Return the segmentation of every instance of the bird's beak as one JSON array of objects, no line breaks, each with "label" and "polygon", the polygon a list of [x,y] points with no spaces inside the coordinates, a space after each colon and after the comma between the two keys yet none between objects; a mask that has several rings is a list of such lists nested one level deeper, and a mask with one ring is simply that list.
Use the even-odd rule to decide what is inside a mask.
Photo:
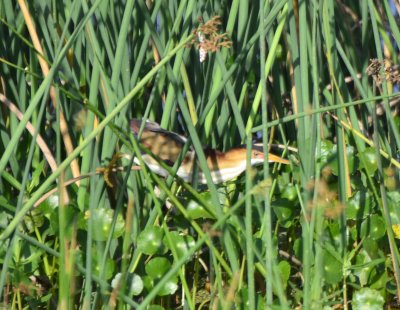
[{"label": "bird's beak", "polygon": [[268,161],[271,162],[275,162],[285,164],[289,164],[290,162],[289,160],[285,159],[282,158],[278,156],[271,153],[268,153]]},{"label": "bird's beak", "polygon": [[[270,152],[268,152],[268,162],[275,162],[285,164],[289,164],[290,162],[289,160],[282,158]],[[253,148],[254,146],[257,150],[258,149],[262,150],[263,146],[263,144],[261,143],[257,143],[253,144]]]}]

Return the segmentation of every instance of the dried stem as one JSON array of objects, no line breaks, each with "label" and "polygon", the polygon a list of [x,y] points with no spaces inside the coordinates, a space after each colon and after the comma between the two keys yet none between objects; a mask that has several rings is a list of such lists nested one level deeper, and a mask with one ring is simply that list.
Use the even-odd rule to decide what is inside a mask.
[{"label": "dried stem", "polygon": [[[19,5],[23,14],[28,30],[32,40],[33,45],[38,52],[38,59],[44,76],[46,77],[49,73],[49,67],[47,62],[44,58],[44,53],[32,19],[29,11],[24,1],[25,0],[18,0]],[[70,135],[69,135],[67,123],[65,117],[63,113],[60,108],[60,129],[64,144],[68,155],[70,155],[74,149]],[[71,167],[72,173],[74,177],[79,177],[80,173],[78,162],[75,158],[71,163]],[[54,86],[50,86],[50,97],[54,107],[58,106],[57,105],[57,101],[56,94]],[[79,182],[77,184],[79,187]]]}]

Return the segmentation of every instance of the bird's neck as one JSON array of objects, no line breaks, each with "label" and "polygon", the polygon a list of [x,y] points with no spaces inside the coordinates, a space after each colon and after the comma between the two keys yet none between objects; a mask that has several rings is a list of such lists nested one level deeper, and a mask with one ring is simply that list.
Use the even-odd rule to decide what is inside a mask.
[{"label": "bird's neck", "polygon": [[[225,153],[216,150],[210,149],[205,152],[206,153],[207,161],[210,170],[214,170],[228,168],[236,168],[240,170],[241,167],[243,172],[246,168],[247,161],[247,157],[245,152],[230,151]],[[250,159],[250,164],[253,165],[258,163],[262,163],[265,159]]]}]

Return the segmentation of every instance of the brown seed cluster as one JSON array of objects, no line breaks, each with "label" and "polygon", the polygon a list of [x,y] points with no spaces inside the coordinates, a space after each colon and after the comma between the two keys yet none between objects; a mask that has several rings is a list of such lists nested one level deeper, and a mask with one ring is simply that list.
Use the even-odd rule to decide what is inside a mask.
[{"label": "brown seed cluster", "polygon": [[111,188],[113,188],[116,181],[115,177],[113,174],[115,170],[118,166],[118,162],[123,156],[121,153],[117,153],[113,155],[113,157],[109,163],[106,167],[100,167],[96,169],[96,173],[101,173],[104,175],[104,179],[107,185]]},{"label": "brown seed cluster", "polygon": [[222,47],[229,48],[232,46],[232,42],[229,38],[227,33],[218,33],[220,26],[222,23],[219,16],[216,16],[211,19],[194,30],[193,33],[196,36],[188,43],[188,47],[195,45],[199,50],[203,50],[206,52],[215,52]]},{"label": "brown seed cluster", "polygon": [[342,213],[344,209],[344,205],[338,201],[337,192],[329,189],[328,185],[322,178],[317,184],[313,181],[311,181],[307,184],[308,190],[312,191],[317,190],[317,198],[315,201],[311,201],[307,204],[308,210],[315,208],[322,208],[324,212],[324,217],[332,219],[339,217],[341,213]]},{"label": "brown seed cluster", "polygon": [[369,76],[372,76],[378,85],[383,84],[381,83],[385,80],[392,83],[399,83],[400,81],[400,74],[398,68],[398,66],[392,66],[389,60],[386,60],[370,59],[370,65],[367,67],[366,72]]}]

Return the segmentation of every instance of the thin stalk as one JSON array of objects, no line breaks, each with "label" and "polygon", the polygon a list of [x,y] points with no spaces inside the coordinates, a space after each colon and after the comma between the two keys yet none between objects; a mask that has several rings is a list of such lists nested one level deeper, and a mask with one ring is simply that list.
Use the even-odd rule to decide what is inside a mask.
[{"label": "thin stalk", "polygon": [[[253,234],[252,230],[253,226],[252,216],[253,218],[252,197],[250,195],[246,197],[245,208],[245,230],[246,248],[247,272],[248,299],[249,309],[256,309],[256,299],[254,271],[255,271],[254,264],[253,241]],[[252,138],[250,134],[247,138],[247,151],[246,174],[246,192],[250,192],[252,186],[251,173],[251,163],[250,165]]]}]

